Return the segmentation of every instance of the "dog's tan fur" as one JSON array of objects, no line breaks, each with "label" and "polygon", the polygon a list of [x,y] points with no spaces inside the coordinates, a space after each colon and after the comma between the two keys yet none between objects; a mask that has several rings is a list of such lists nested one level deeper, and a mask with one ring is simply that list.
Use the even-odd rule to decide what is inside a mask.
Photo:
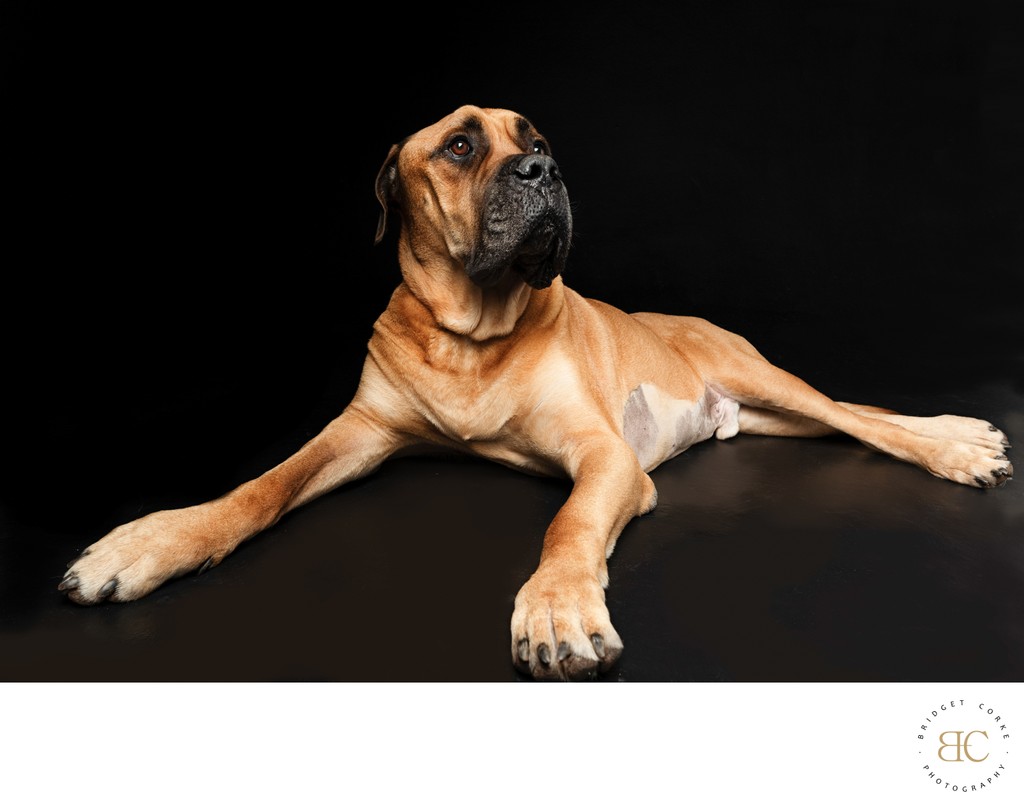
[{"label": "dog's tan fur", "polygon": [[[606,561],[626,523],[656,506],[656,490],[647,472],[699,439],[732,437],[736,432],[790,436],[818,436],[838,431],[940,477],[971,486],[997,486],[1012,474],[1003,434],[985,421],[947,415],[929,418],[905,417],[879,408],[835,402],[767,361],[744,339],[700,319],[648,313],[628,315],[604,303],[582,298],[556,277],[546,289],[533,288],[511,271],[486,288],[471,281],[463,268],[479,237],[482,196],[503,162],[541,137],[517,115],[505,110],[464,107],[391,149],[377,184],[382,205],[402,214],[398,248],[403,280],[374,327],[360,384],[348,408],[291,458],[218,499],[180,510],[156,512],[121,526],[86,550],[72,565],[60,586],[78,604],[138,599],[173,577],[220,563],[238,545],[313,498],[371,472],[397,450],[427,443],[465,451],[531,472],[569,476],[572,492],[548,528],[537,570],[517,594],[511,625],[511,660],[538,678],[586,678],[614,664],[623,647],[605,609]],[[469,167],[436,155],[473,118],[489,146]]]}]

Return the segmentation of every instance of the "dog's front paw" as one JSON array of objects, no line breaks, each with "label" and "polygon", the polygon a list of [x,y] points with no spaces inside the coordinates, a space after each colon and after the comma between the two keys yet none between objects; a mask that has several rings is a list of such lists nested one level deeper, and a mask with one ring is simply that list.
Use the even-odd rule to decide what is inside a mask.
[{"label": "dog's front paw", "polygon": [[107,601],[129,601],[145,596],[167,580],[196,569],[202,571],[218,562],[221,558],[210,553],[209,542],[203,533],[202,521],[196,508],[156,512],[118,527],[96,543],[86,549],[70,565],[58,588],[77,604],[89,605]]},{"label": "dog's front paw", "polygon": [[517,594],[512,621],[512,654],[514,665],[538,679],[551,680],[591,680],[612,666],[621,654],[623,643],[611,623],[605,600],[603,588],[596,577],[559,573],[541,568],[537,571]]}]

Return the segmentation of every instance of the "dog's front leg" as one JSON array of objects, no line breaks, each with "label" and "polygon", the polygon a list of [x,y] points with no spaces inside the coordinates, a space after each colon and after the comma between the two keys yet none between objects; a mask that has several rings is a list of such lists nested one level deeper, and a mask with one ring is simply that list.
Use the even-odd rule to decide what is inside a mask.
[{"label": "dog's front leg", "polygon": [[546,532],[539,567],[517,595],[511,626],[513,663],[538,679],[587,680],[612,666],[622,652],[622,641],[612,625],[605,602],[604,590],[608,583],[607,560],[622,529],[633,518],[654,509],[657,490],[626,443],[608,438],[596,440],[592,437],[576,441],[566,464],[574,484],[572,493]]},{"label": "dog's front leg", "polygon": [[241,543],[273,524],[288,511],[335,487],[371,472],[402,443],[400,437],[351,405],[319,434],[287,460],[218,499],[182,509],[158,511],[118,527],[87,549],[72,563],[58,588],[78,604],[94,604],[104,601],[127,601],[141,598],[169,579],[197,570],[201,572],[219,563]]}]

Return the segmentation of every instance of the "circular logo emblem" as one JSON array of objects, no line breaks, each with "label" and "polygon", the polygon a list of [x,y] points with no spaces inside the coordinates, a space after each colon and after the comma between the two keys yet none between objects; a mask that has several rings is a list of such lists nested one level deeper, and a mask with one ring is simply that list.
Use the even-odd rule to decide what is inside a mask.
[{"label": "circular logo emblem", "polygon": [[1006,778],[1009,758],[1010,730],[1006,716],[997,704],[968,699],[954,699],[940,703],[923,715],[916,734],[922,782],[931,789],[960,793],[983,792],[999,788],[1000,780]]}]

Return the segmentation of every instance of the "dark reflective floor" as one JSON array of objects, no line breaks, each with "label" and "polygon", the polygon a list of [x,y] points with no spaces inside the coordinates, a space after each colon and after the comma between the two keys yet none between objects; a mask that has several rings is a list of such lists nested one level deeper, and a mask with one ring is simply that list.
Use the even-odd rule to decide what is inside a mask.
[{"label": "dark reflective floor", "polygon": [[[1011,681],[1024,679],[1024,482],[985,492],[942,481],[844,439],[790,440],[741,436],[728,442],[705,442],[653,472],[661,501],[655,513],[629,524],[611,561],[608,604],[627,649],[609,681]],[[55,591],[67,560],[110,525],[95,517],[83,530],[68,529],[74,513],[56,515],[60,497],[20,500],[6,509],[0,629],[0,679],[11,681],[514,681],[520,679],[508,660],[509,624],[514,594],[536,565],[544,529],[568,493],[565,484],[470,460],[410,459],[389,462],[374,476],[329,495],[290,515],[203,577],[182,578],[136,604],[79,608]],[[950,382],[924,404],[916,395],[884,401],[909,412],[937,411],[976,414],[998,423],[1014,441],[1024,440],[1024,394],[1006,378],[993,382]],[[118,520],[168,503],[156,489],[103,517]],[[97,476],[80,482],[95,499],[104,500],[103,464]]]}]

